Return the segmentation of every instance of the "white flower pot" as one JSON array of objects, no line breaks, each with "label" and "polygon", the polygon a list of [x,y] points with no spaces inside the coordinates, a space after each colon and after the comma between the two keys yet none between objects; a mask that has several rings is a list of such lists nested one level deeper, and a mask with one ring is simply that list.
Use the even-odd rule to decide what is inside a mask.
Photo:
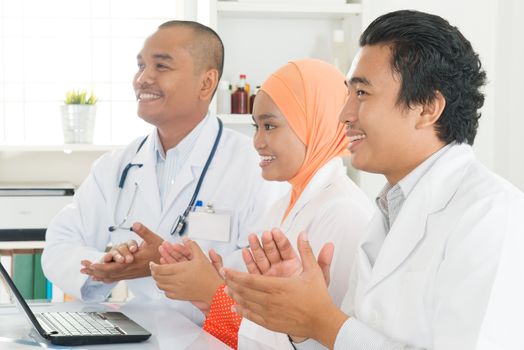
[{"label": "white flower pot", "polygon": [[89,144],[93,142],[94,129],[96,112],[96,105],[75,105],[62,105],[61,107],[63,132],[64,138],[64,143],[69,144]]}]

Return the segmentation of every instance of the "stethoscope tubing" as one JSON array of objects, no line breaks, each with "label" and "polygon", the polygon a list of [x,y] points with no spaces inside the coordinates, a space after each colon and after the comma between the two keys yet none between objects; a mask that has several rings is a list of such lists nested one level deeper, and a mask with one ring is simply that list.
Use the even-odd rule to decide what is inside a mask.
[{"label": "stethoscope tubing", "polygon": [[[191,199],[183,214],[178,216],[172,229],[170,233],[172,235],[176,233],[180,235],[184,234],[186,223],[186,219],[192,209],[193,208],[210,165],[214,157],[223,132],[223,123],[220,118],[217,118],[219,124],[219,128],[213,146],[207,159],[194,191]],[[119,204],[122,191],[127,179],[129,171],[134,167],[141,168],[144,163],[135,163],[129,162],[123,170],[121,174],[118,186],[119,191],[116,203],[115,213]],[[121,224],[116,224],[116,216],[115,219],[115,225],[109,227],[108,231],[113,232],[122,227],[123,224],[127,221],[129,217],[136,198],[138,188],[136,186],[129,209]],[[135,155],[139,153],[141,149],[148,137],[146,136],[141,142],[138,147]]]}]

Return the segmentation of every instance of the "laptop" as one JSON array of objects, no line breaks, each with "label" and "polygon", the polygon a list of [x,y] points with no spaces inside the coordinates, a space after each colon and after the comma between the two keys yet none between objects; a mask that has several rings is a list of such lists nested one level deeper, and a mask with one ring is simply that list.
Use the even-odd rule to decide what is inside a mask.
[{"label": "laptop", "polygon": [[0,277],[3,277],[8,287],[16,298],[23,311],[27,316],[39,334],[53,344],[70,346],[75,345],[82,345],[124,343],[138,342],[147,340],[152,334],[120,312],[51,312],[33,313],[2,264],[0,262]]}]

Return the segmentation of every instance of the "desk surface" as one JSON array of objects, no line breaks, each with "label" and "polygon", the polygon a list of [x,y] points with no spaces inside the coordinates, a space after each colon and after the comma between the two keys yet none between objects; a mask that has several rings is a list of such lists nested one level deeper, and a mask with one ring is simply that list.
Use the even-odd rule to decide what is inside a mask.
[{"label": "desk surface", "polygon": [[[109,311],[118,310],[134,320],[152,333],[152,337],[147,341],[140,343],[117,344],[74,347],[70,348],[75,350],[86,349],[124,349],[128,350],[139,349],[155,350],[160,349],[164,350],[187,349],[215,349],[220,350],[229,348],[185,317],[165,304],[158,302],[132,302],[123,305],[107,304],[86,304],[78,302],[72,302],[53,304],[44,304],[36,306],[31,305],[32,312],[65,311]],[[7,349],[11,350],[43,348],[56,349],[68,349],[68,347],[56,346],[49,343],[39,336],[25,316],[16,306],[1,306],[0,311],[0,349]]]}]

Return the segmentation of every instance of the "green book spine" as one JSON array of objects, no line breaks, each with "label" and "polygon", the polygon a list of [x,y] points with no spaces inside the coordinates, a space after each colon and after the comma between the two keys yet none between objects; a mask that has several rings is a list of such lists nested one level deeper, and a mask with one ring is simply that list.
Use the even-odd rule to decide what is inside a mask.
[{"label": "green book spine", "polygon": [[34,276],[33,295],[33,299],[39,300],[40,299],[46,299],[47,295],[46,294],[46,279],[43,272],[41,262],[42,253],[40,251],[39,253],[35,253],[34,258]]},{"label": "green book spine", "polygon": [[22,295],[26,299],[33,299],[33,290],[34,268],[34,257],[33,253],[15,253],[13,256],[13,280]]}]

